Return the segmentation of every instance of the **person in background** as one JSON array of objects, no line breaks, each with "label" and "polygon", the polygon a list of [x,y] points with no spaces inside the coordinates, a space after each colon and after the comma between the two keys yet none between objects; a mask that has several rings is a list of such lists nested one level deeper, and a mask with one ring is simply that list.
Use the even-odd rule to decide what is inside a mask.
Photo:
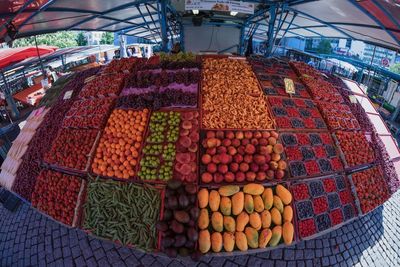
[{"label": "person in background", "polygon": [[315,68],[315,64],[313,58],[310,58],[310,60],[307,64],[314,68]]}]

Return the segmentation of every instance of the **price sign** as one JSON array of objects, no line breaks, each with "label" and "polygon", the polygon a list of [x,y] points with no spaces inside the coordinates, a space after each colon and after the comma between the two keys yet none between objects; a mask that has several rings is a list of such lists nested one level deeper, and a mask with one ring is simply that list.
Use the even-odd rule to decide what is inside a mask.
[{"label": "price sign", "polygon": [[285,89],[286,93],[291,94],[289,95],[295,94],[295,86],[293,80],[288,78],[285,78],[284,81],[285,85]]},{"label": "price sign", "polygon": [[73,91],[74,90],[71,90],[67,91],[64,95],[63,100],[66,100],[71,98]]},{"label": "price sign", "polygon": [[357,103],[357,100],[355,96],[353,95],[349,95],[350,102],[353,103]]}]

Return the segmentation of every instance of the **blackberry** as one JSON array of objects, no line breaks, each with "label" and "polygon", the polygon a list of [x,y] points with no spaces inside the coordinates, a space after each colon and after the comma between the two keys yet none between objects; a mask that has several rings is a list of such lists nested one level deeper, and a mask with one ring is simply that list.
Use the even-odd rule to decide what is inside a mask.
[{"label": "blackberry", "polygon": [[352,205],[350,204],[347,205],[343,207],[344,220],[348,220],[354,217],[354,209]]},{"label": "blackberry", "polygon": [[337,176],[335,179],[337,187],[339,191],[342,190],[346,188],[346,184],[343,176]]},{"label": "blackberry", "polygon": [[283,99],[283,105],[286,107],[294,107],[295,105],[296,104],[292,101],[294,100],[288,99]]},{"label": "blackberry", "polygon": [[314,151],[309,147],[301,147],[302,157],[303,155],[303,160],[307,160],[312,159],[315,157]]},{"label": "blackberry", "polygon": [[295,128],[304,128],[304,122],[301,120],[297,118],[292,118],[291,121],[292,127]]},{"label": "blackberry", "polygon": [[305,219],[313,216],[314,213],[311,201],[301,201],[303,202],[299,202],[296,204],[297,210],[298,215],[299,219]]},{"label": "blackberry", "polygon": [[297,141],[295,136],[291,134],[282,134],[282,140],[285,145],[290,146],[297,145]]},{"label": "blackberry", "polygon": [[290,169],[293,177],[296,177],[305,176],[307,173],[304,165],[303,162],[291,162],[290,165]]},{"label": "blackberry", "polygon": [[323,120],[319,118],[315,118],[314,121],[317,129],[321,129],[326,128],[326,126]]},{"label": "blackberry", "polygon": [[331,145],[325,145],[325,149],[328,157],[335,157],[336,155],[336,149]]},{"label": "blackberry", "polygon": [[285,109],[280,107],[273,107],[273,111],[276,116],[287,116],[287,113]]},{"label": "blackberry", "polygon": [[315,221],[317,226],[318,232],[324,231],[325,230],[331,227],[331,221],[328,214],[324,213],[326,214],[323,214],[316,216]]},{"label": "blackberry", "polygon": [[311,116],[311,113],[306,109],[300,109],[300,111],[299,111],[302,117],[303,117],[307,118]]},{"label": "blackberry", "polygon": [[276,95],[278,94],[277,90],[273,89],[275,88],[268,87],[266,88],[264,88],[264,93],[267,95]]},{"label": "blackberry", "polygon": [[304,101],[307,107],[312,108],[316,106],[314,104],[313,101],[310,100],[306,100]]},{"label": "blackberry", "polygon": [[333,171],[332,168],[332,167],[329,160],[325,159],[320,159],[318,160],[318,164],[319,166],[321,171],[324,173]]},{"label": "blackberry", "polygon": [[315,134],[311,133],[310,135],[309,133],[310,140],[312,145],[318,145],[322,144],[322,141],[319,135],[320,134]]},{"label": "blackberry", "polygon": [[341,206],[339,197],[337,193],[333,193],[328,195],[328,201],[329,207],[331,210],[337,208]]},{"label": "blackberry", "polygon": [[322,195],[324,194],[324,190],[323,185],[321,181],[313,181],[309,183],[310,191],[310,192],[313,197],[317,197]]}]

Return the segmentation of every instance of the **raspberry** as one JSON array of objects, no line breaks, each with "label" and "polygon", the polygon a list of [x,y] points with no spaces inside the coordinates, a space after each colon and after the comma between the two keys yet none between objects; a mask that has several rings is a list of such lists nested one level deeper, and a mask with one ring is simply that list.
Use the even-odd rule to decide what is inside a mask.
[{"label": "raspberry", "polygon": [[352,202],[352,196],[350,192],[351,191],[346,190],[344,191],[339,192],[339,195],[341,203],[343,206],[347,204]]},{"label": "raspberry", "polygon": [[299,233],[302,238],[310,236],[316,233],[316,228],[315,223],[313,218],[309,219],[307,219],[299,222]]},{"label": "raspberry", "polygon": [[330,218],[333,225],[337,225],[343,222],[343,215],[341,209],[335,209],[330,212]]},{"label": "raspberry", "polygon": [[310,196],[308,190],[308,186],[305,184],[297,184],[292,187],[293,195],[295,200],[301,200],[308,199]]},{"label": "raspberry", "polygon": [[313,147],[316,158],[326,158],[327,156],[325,150],[323,146],[316,146],[314,147]]},{"label": "raspberry", "polygon": [[285,117],[278,117],[276,118],[276,122],[278,126],[278,127],[283,128],[287,128],[285,129],[291,128],[291,123],[289,119]]},{"label": "raspberry", "polygon": [[304,164],[308,175],[314,175],[320,173],[320,170],[318,165],[316,161],[307,161],[309,162],[305,162]]},{"label": "raspberry", "polygon": [[325,192],[335,192],[336,190],[336,186],[335,181],[331,178],[326,178],[328,179],[324,179],[323,181]]},{"label": "raspberry", "polygon": [[313,200],[313,206],[315,215],[316,214],[320,214],[327,211],[328,209],[328,205],[327,200],[325,196],[324,196],[317,198]]},{"label": "raspberry", "polygon": [[300,151],[298,147],[286,147],[285,152],[286,152],[286,156],[289,161],[302,160],[303,158],[302,152]]},{"label": "raspberry", "polygon": [[299,145],[309,145],[310,143],[310,141],[307,135],[305,134],[296,134]]}]

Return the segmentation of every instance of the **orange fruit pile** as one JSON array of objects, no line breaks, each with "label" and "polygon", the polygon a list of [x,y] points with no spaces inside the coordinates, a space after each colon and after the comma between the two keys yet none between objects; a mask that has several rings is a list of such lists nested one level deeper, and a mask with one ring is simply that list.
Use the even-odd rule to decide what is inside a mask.
[{"label": "orange fruit pile", "polygon": [[138,163],[139,152],[144,136],[149,110],[145,109],[141,111],[115,109],[108,120],[107,125],[99,142],[94,159],[93,158],[92,169],[93,173],[104,176],[120,178],[121,179],[129,179],[135,175],[135,168]]}]

